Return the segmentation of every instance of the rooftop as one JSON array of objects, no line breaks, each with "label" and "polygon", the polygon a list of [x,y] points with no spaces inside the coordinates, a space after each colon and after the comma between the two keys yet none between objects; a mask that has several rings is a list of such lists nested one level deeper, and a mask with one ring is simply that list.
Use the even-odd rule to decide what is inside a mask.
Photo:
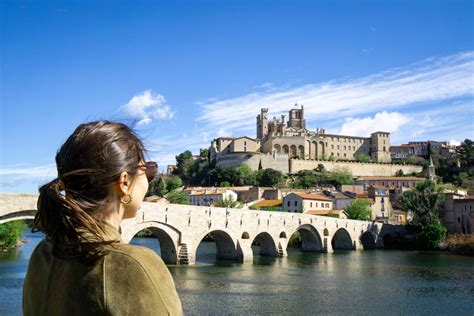
[{"label": "rooftop", "polygon": [[298,193],[292,193],[304,199],[311,200],[331,201],[332,201],[332,199],[322,195],[318,194],[308,194],[302,193],[296,192]]},{"label": "rooftop", "polygon": [[283,202],[281,199],[277,199],[279,200],[263,200],[254,204],[255,206],[264,207],[277,206],[281,206]]}]

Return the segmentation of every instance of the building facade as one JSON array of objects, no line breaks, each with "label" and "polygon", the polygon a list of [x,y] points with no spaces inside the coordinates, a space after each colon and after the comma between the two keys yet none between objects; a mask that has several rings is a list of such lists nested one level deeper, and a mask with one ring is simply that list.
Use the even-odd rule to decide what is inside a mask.
[{"label": "building facade", "polygon": [[310,210],[333,210],[333,204],[332,199],[322,195],[316,194],[294,193],[290,193],[283,198],[282,211],[286,212],[303,213]]},{"label": "building facade", "polygon": [[288,121],[285,114],[278,120],[275,116],[271,122],[268,118],[268,109],[262,108],[256,119],[256,138],[244,137],[233,138],[223,137],[212,140],[210,154],[211,161],[221,155],[236,153],[261,153],[276,156],[284,155],[288,158],[297,158],[307,160],[325,160],[329,159],[340,160],[354,160],[361,154],[369,156],[374,162],[391,162],[389,133],[380,131],[372,133],[369,137],[363,137],[328,134],[321,127],[312,132],[306,128],[306,120],[304,116],[304,110],[303,105],[299,108],[291,109],[288,114]]},{"label": "building facade", "polygon": [[367,176],[363,177],[360,177],[355,180],[355,185],[362,185],[366,192],[370,186],[381,186],[401,188],[401,187],[410,188],[416,188],[417,183],[428,180],[427,179],[418,177],[378,177]]}]

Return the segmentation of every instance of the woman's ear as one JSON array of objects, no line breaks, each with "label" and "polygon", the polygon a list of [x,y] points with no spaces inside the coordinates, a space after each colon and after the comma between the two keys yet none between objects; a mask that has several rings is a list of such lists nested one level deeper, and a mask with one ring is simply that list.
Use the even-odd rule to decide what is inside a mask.
[{"label": "woman's ear", "polygon": [[129,194],[131,182],[130,180],[131,180],[129,175],[128,172],[125,171],[121,173],[119,177],[119,193],[121,193],[123,195]]}]

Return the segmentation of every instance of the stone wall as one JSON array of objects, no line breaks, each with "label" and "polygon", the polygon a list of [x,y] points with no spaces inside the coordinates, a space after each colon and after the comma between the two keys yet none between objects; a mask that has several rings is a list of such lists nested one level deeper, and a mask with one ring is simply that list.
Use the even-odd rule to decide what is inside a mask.
[{"label": "stone wall", "polygon": [[339,161],[329,161],[307,160],[290,159],[290,173],[296,173],[301,170],[312,170],[318,167],[319,164],[324,165],[325,169],[329,171],[335,171],[345,169],[351,171],[352,175],[356,177],[359,176],[394,176],[398,170],[402,170],[404,174],[409,174],[413,172],[422,172],[422,166],[412,165],[380,164],[376,163],[349,162]]},{"label": "stone wall", "polygon": [[253,154],[247,153],[231,153],[233,154],[218,155],[216,162],[216,166],[225,167],[237,167],[245,163],[253,170],[258,170],[261,161],[263,169],[271,168],[277,170],[279,170],[284,173],[289,173],[289,166],[288,155],[284,154],[265,154],[257,153]]}]

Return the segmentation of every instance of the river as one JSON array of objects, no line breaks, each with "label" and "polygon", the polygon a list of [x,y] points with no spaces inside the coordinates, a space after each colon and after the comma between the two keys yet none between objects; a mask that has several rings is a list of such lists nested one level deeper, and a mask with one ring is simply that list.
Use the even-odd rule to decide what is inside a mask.
[{"label": "river", "polygon": [[[331,254],[303,253],[296,249],[290,249],[286,258],[272,258],[256,256],[253,262],[241,263],[215,260],[215,243],[203,242],[198,249],[196,266],[170,266],[185,313],[191,315],[227,315],[284,314],[291,315],[326,314],[370,315],[375,314],[393,315],[408,314],[441,315],[474,315],[474,258],[451,255],[435,252],[395,251],[342,251]],[[0,254],[0,315],[21,315],[22,286],[29,258],[34,248],[42,238],[40,234],[26,232],[24,238],[29,242],[8,254]],[[132,243],[152,248],[159,253],[157,239],[145,238],[134,238]]]}]

